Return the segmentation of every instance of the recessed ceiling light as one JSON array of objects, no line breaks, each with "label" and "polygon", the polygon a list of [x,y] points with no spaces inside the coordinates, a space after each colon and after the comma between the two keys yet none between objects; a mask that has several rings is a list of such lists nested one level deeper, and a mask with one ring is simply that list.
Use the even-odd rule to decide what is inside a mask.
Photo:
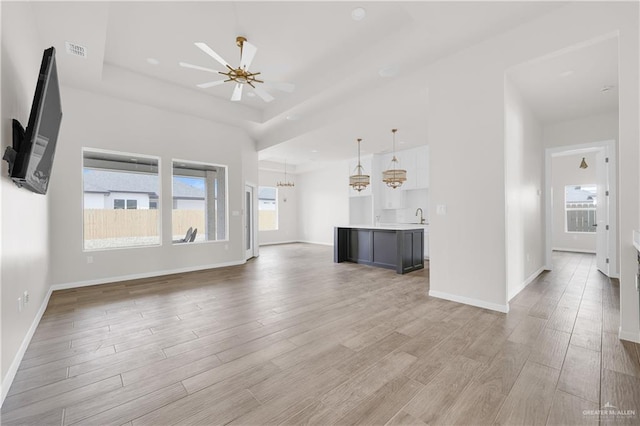
[{"label": "recessed ceiling light", "polygon": [[318,153],[318,150],[314,150],[316,149],[310,151],[313,153]]},{"label": "recessed ceiling light", "polygon": [[291,114],[287,116],[286,115],[286,119],[290,121],[296,121],[300,119],[301,117],[300,115],[296,114]]},{"label": "recessed ceiling light", "polygon": [[605,93],[610,91],[616,86],[610,85],[605,85],[600,89],[602,93]]},{"label": "recessed ceiling light", "polygon": [[573,74],[575,72],[571,70],[567,70],[559,74],[559,76],[564,78],[569,76]]},{"label": "recessed ceiling light", "polygon": [[160,63],[159,60],[158,60],[154,58],[148,58],[146,59],[147,63],[148,63],[152,65],[158,65]]},{"label": "recessed ceiling light", "polygon": [[399,71],[399,69],[397,65],[390,65],[382,68],[378,71],[379,75],[382,77],[392,77],[397,75]]},{"label": "recessed ceiling light", "polygon": [[366,16],[366,11],[365,9],[361,7],[356,7],[358,8],[353,9],[351,13],[351,16],[354,21],[359,21],[363,20]]}]

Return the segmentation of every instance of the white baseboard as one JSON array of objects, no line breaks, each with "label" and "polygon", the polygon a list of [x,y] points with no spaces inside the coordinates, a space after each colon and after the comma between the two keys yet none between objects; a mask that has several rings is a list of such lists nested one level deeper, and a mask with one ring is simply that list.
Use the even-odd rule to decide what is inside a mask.
[{"label": "white baseboard", "polygon": [[296,240],[291,240],[289,241],[270,242],[262,243],[260,243],[259,246],[266,246],[274,245],[291,244],[300,242]]},{"label": "white baseboard", "polygon": [[301,240],[296,242],[302,243],[313,244],[327,246],[333,247],[333,243],[317,242],[313,241]]},{"label": "white baseboard", "polygon": [[52,291],[83,287],[124,281],[168,275],[181,273],[192,272],[202,270],[241,265],[246,263],[246,260],[241,260],[235,261],[214,264],[204,265],[167,270],[155,271],[144,273],[102,278],[98,279],[59,284],[55,284],[51,286]]},{"label": "white baseboard", "polygon": [[541,274],[545,269],[544,265],[536,271],[527,278],[515,291],[511,292],[509,292],[508,297],[508,302],[512,299],[523,290]]},{"label": "white baseboard", "polygon": [[553,249],[552,247],[552,251],[570,252],[583,253],[592,254],[596,254],[595,250],[580,249],[572,248],[558,248],[554,247]]},{"label": "white baseboard", "polygon": [[21,362],[23,358],[40,321],[46,309],[53,290],[50,287],[39,309],[12,362],[5,376],[2,381],[2,385],[0,406],[3,404],[12,383],[15,377]]},{"label": "white baseboard", "polygon": [[499,312],[504,313],[509,313],[509,304],[501,305],[492,303],[477,299],[460,296],[438,291],[430,290],[428,295],[434,297],[452,301],[465,304],[474,306]]},{"label": "white baseboard", "polygon": [[624,331],[620,326],[619,331],[619,338],[623,340],[632,341],[630,342],[640,343],[640,332],[638,331]]}]

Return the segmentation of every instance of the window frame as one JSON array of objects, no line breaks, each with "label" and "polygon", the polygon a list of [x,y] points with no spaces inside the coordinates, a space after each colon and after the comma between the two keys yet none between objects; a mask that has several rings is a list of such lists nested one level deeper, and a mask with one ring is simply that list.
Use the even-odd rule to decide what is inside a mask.
[{"label": "window frame", "polygon": [[[280,208],[279,201],[279,190],[277,185],[260,185],[257,187],[258,197],[257,199],[258,201],[257,211],[258,215],[258,232],[271,232],[279,230],[279,217],[280,211],[279,213]],[[260,200],[262,200],[260,197],[260,188],[273,188],[275,191],[275,209],[276,213],[275,218],[275,228],[269,229],[260,229]]]},{"label": "window frame", "polygon": [[571,211],[593,211],[594,213],[595,222],[597,225],[597,197],[596,202],[593,207],[587,208],[583,207],[579,208],[567,208],[567,188],[584,187],[592,187],[596,188],[597,193],[597,184],[590,183],[592,184],[576,184],[564,185],[564,195],[563,199],[564,211],[564,232],[568,234],[574,234],[595,235],[597,232],[597,227],[595,226],[593,227],[593,231],[570,231],[569,226],[568,213]]},{"label": "window frame", "polygon": [[[206,166],[210,167],[223,168],[225,173],[224,182],[224,191],[225,197],[224,210],[225,234],[223,239],[207,240],[194,241],[193,243],[185,244],[173,242],[173,231],[172,233],[171,240],[172,238],[171,247],[182,246],[188,246],[194,244],[204,244],[227,243],[229,242],[230,227],[229,214],[229,175],[229,166],[224,164],[200,161],[188,160],[177,158],[172,158],[170,165],[171,173],[170,177],[171,185],[171,205],[172,203],[171,214],[170,227],[172,230],[173,224],[173,211],[177,209],[174,208],[174,176],[182,176],[180,175],[174,175],[174,163],[197,166]],[[201,233],[200,229],[197,233]]]},{"label": "window frame", "polygon": [[145,249],[161,247],[163,244],[163,212],[161,202],[157,202],[157,209],[148,209],[158,211],[158,243],[140,245],[112,247],[90,248],[85,248],[84,217],[85,203],[84,190],[85,151],[98,154],[108,154],[134,158],[157,160],[158,191],[158,197],[156,201],[162,200],[164,195],[162,181],[162,158],[158,155],[153,155],[89,147],[81,147],[80,154],[80,162],[81,166],[79,171],[80,175],[79,183],[81,196],[80,200],[82,218],[80,222],[80,231],[82,252],[93,252],[117,250]]}]

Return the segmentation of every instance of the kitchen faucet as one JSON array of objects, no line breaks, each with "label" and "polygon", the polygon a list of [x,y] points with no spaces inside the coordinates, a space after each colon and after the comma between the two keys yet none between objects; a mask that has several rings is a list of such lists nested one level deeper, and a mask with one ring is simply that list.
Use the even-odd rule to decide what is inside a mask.
[{"label": "kitchen faucet", "polygon": [[416,216],[418,216],[418,213],[420,213],[420,224],[425,224],[425,220],[423,216],[423,210],[421,208],[417,208],[415,215]]}]

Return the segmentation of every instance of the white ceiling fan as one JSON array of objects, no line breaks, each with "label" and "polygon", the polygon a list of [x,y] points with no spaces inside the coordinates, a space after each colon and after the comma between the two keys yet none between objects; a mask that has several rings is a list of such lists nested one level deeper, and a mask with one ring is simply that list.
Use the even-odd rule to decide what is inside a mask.
[{"label": "white ceiling fan", "polygon": [[241,101],[243,86],[247,84],[252,87],[255,94],[256,94],[266,102],[270,102],[275,99],[271,94],[257,84],[264,84],[279,90],[291,93],[294,89],[294,85],[287,83],[269,83],[255,78],[262,73],[258,72],[250,72],[248,69],[257,51],[257,47],[249,43],[246,38],[239,35],[236,39],[236,43],[241,52],[240,63],[238,67],[234,68],[217,53],[204,42],[194,42],[197,47],[227,68],[226,72],[219,71],[209,68],[182,62],[178,63],[182,67],[224,75],[228,79],[213,81],[199,84],[196,86],[204,89],[220,85],[227,82],[232,82],[236,84],[231,97],[231,101]]}]

